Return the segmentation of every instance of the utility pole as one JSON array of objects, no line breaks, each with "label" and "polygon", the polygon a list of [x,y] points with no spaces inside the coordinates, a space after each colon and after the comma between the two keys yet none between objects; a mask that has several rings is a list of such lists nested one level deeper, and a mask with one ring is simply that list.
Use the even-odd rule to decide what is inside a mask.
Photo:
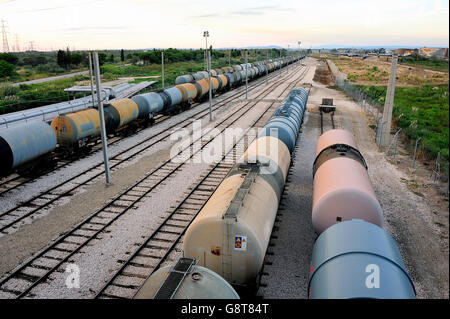
[{"label": "utility pole", "polygon": [[9,47],[7,37],[7,27],[4,20],[1,20],[2,33],[3,39],[3,52],[5,53],[9,53]]},{"label": "utility pole", "polygon": [[279,75],[281,78],[281,72],[282,74],[281,69],[282,62],[281,64],[281,62],[282,52],[280,48],[280,57],[279,62],[280,66],[279,70],[280,69]]},{"label": "utility pole", "polygon": [[95,107],[95,98],[93,84],[93,78],[92,61],[92,52],[89,52],[89,56],[88,54],[89,60],[89,75],[90,79],[91,89],[92,103],[94,109]]},{"label": "utility pole", "polygon": [[165,86],[164,81],[165,77],[164,70],[164,51],[161,52],[162,68],[162,88],[163,90]]},{"label": "utility pole", "polygon": [[301,55],[301,51],[300,47],[301,45],[301,41],[298,41],[299,49],[299,54],[298,61],[300,65]]},{"label": "utility pole", "polygon": [[205,39],[205,71],[209,70],[208,69],[208,61],[207,63],[208,56],[208,52],[207,54],[208,50],[207,39],[209,36],[209,31],[204,31],[203,37],[204,35]]},{"label": "utility pole", "polygon": [[211,76],[211,53],[212,52],[208,51],[208,69],[209,87],[209,105],[210,121],[212,121],[212,93]]},{"label": "utility pole", "polygon": [[398,55],[393,55],[392,60],[391,70],[389,80],[386,97],[383,113],[382,121],[383,125],[381,135],[380,143],[379,147],[387,147],[390,143],[390,136],[392,119],[392,115],[394,100],[397,67],[398,59]]},{"label": "utility pole", "polygon": [[269,51],[265,52],[267,53],[267,57],[266,70],[266,84],[268,84],[268,69],[267,65],[269,62]]},{"label": "utility pole", "polygon": [[229,52],[229,58],[228,63],[229,61],[229,66],[231,66],[231,49]]},{"label": "utility pole", "polygon": [[104,161],[105,168],[106,180],[107,185],[111,184],[110,175],[110,171],[108,155],[107,148],[107,140],[105,124],[105,119],[103,105],[101,98],[101,93],[100,72],[98,54],[98,52],[94,52],[94,69],[96,80],[97,97],[98,105],[98,110],[100,118],[101,134],[102,145]]},{"label": "utility pole", "polygon": [[249,51],[245,50],[245,67],[246,73],[245,71],[246,80],[245,78],[246,82],[246,99],[248,99],[248,65],[247,67],[248,59],[248,52]]}]

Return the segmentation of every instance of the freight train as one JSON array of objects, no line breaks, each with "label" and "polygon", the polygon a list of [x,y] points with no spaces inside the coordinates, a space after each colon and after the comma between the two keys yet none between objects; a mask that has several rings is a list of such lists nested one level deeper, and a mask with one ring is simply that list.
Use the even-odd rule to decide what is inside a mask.
[{"label": "freight train", "polygon": [[[179,281],[173,282],[171,269],[175,269],[177,265],[167,267],[159,270],[148,278],[135,297],[141,298],[233,298],[235,292],[223,282],[240,288],[244,287],[243,291],[247,292],[256,286],[270,238],[271,233],[289,167],[294,146],[299,134],[307,104],[308,92],[303,88],[294,88],[282,102],[280,106],[266,123],[235,166],[233,167],[186,231],[183,241],[183,250],[185,258],[196,261],[200,270],[208,269],[212,274],[202,286],[192,280],[193,271],[187,271],[183,278],[178,272]],[[176,285],[180,285],[182,292],[173,292]]]},{"label": "freight train", "polygon": [[[89,151],[89,146],[94,142],[98,141],[100,134],[100,121],[97,109],[88,109],[82,111],[56,116],[49,127],[46,123],[30,123],[0,131],[0,178],[6,176],[15,171],[21,174],[33,172],[55,166],[55,150],[63,154],[69,153],[74,154]],[[209,90],[208,72],[202,71],[197,73],[181,76],[176,79],[176,85],[156,92],[142,94],[129,98],[115,100],[106,104],[104,109],[107,134],[117,133],[119,131],[135,131],[139,125],[147,125],[153,121],[156,114],[173,114],[186,109],[194,102],[202,102],[207,98]],[[273,62],[269,61],[244,64],[236,66],[211,70],[211,84],[213,94],[229,90],[245,82],[245,73],[250,80],[302,59],[295,57],[286,57]]]},{"label": "freight train", "polygon": [[367,164],[358,149],[350,132],[336,129],[328,131],[319,138],[316,147],[316,153],[313,169],[314,181],[312,223],[315,230],[320,235],[314,245],[308,287],[309,298],[314,299],[380,298],[385,299],[406,299],[415,298],[415,287],[407,272],[396,244],[389,234],[383,230],[383,213],[371,184],[367,171]]}]

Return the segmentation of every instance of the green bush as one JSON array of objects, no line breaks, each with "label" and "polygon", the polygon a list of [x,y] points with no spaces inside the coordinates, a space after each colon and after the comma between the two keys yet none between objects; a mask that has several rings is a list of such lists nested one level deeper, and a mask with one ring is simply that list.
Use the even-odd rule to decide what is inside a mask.
[{"label": "green bush", "polygon": [[61,68],[57,63],[52,62],[52,63],[43,64],[36,67],[37,74],[38,73],[61,73],[65,72],[65,69]]},{"label": "green bush", "polygon": [[14,67],[15,66],[3,60],[0,60],[0,78],[2,77],[6,77],[11,76],[15,74]]}]

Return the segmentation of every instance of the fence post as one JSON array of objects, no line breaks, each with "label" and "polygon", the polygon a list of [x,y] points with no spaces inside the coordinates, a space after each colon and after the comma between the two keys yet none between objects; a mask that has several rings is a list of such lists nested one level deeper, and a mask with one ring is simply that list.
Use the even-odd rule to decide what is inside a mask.
[{"label": "fence post", "polygon": [[[432,178],[434,182],[436,182],[438,178],[439,176],[440,178],[440,156],[441,152],[439,150],[435,164],[435,165],[431,174],[430,178]],[[433,177],[434,175],[434,179]]]},{"label": "fence post", "polygon": [[412,168],[415,168],[415,163],[417,151],[419,141],[423,138],[419,137],[416,141],[415,145],[414,154],[412,165]]}]

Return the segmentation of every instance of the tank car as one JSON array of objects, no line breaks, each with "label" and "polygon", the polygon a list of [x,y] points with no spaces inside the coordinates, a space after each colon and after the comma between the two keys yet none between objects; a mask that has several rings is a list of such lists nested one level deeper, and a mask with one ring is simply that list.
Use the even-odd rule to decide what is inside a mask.
[{"label": "tank car", "polygon": [[[199,260],[199,264],[217,273],[233,285],[240,285],[251,286],[255,283],[261,268],[269,241],[279,202],[290,164],[291,156],[289,148],[282,140],[270,135],[263,135],[252,142],[238,163],[229,173],[199,213],[186,232],[183,243],[183,248],[185,256]],[[292,104],[302,115],[304,110],[298,104]],[[299,130],[301,122],[296,122]]]},{"label": "tank car", "polygon": [[413,299],[416,294],[414,285],[407,272],[396,244],[392,237],[381,228],[373,224],[360,220],[354,219],[331,226],[322,233],[314,244],[308,287],[309,299],[348,299],[353,298],[402,299]]},{"label": "tank car", "polygon": [[217,274],[210,270],[201,266],[195,264],[195,260],[190,258],[180,258],[176,264],[167,266],[159,269],[150,276],[134,297],[134,299],[239,299],[239,296],[230,284]]},{"label": "tank car", "polygon": [[50,157],[51,152],[56,148],[56,136],[51,127],[44,122],[32,122],[22,125],[13,127],[0,131],[0,177],[4,177],[14,171],[21,173],[33,173],[39,168],[51,168],[54,164]]},{"label": "tank car", "polygon": [[315,159],[313,167],[314,184],[312,220],[315,231],[319,234],[329,227],[339,222],[356,218],[362,219],[382,227],[383,223],[383,213],[371,184],[367,171],[367,165],[362,155],[357,148],[351,133],[347,131],[337,129],[328,131],[321,136],[317,142]]},{"label": "tank car", "polygon": [[122,99],[114,100],[104,105],[105,120],[105,124],[107,133],[111,133],[116,132],[120,129],[124,127],[134,121],[138,118],[139,112],[138,106],[132,99],[124,98]]},{"label": "tank car", "polygon": [[53,119],[51,123],[51,127],[55,133],[58,145],[60,147],[73,150],[85,146],[88,142],[90,138],[94,138],[100,135],[100,122],[98,110],[94,109],[89,109],[81,111],[58,116]]}]

